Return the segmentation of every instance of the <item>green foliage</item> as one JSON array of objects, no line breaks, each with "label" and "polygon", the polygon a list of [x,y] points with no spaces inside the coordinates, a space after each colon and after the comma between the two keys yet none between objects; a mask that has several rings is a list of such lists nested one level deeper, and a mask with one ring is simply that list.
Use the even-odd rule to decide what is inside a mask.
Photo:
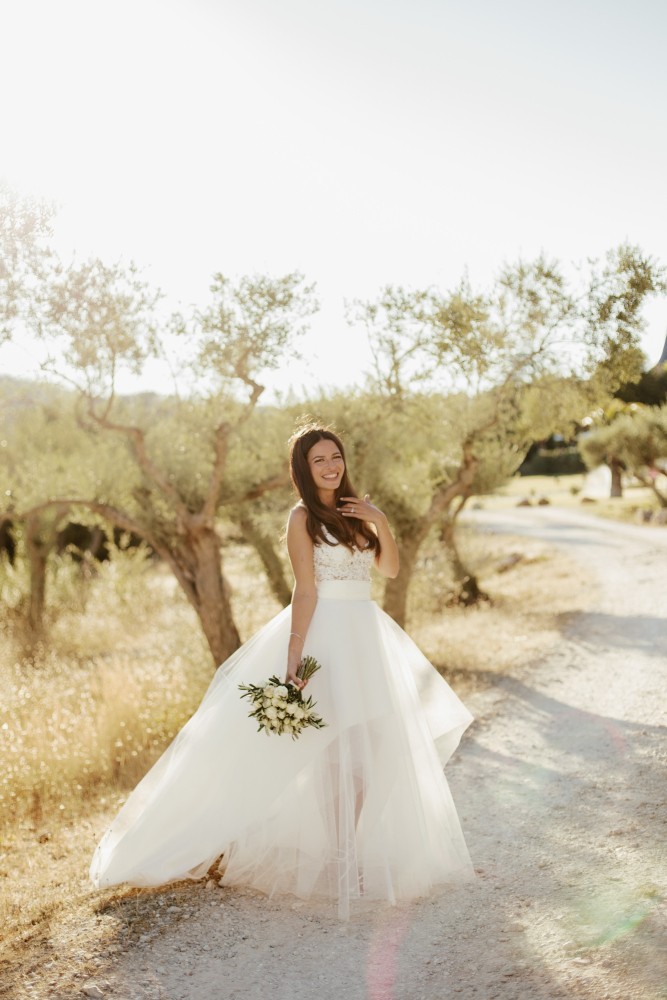
[{"label": "green foliage", "polygon": [[[489,402],[483,398],[475,399],[462,394],[412,394],[395,407],[381,394],[368,392],[354,395],[337,395],[310,402],[310,413],[314,418],[330,424],[344,437],[349,468],[356,489],[362,494],[367,493],[387,514],[400,537],[407,536],[416,522],[427,514],[435,492],[456,479],[462,459],[462,448],[466,433],[483,419]],[[483,491],[490,490],[505,480],[519,466],[522,456],[517,449],[492,432],[479,446],[478,487]]]},{"label": "green foliage", "polygon": [[659,406],[667,402],[667,364],[662,364],[648,371],[643,371],[637,382],[624,382],[613,395],[626,403],[638,403],[649,406]]},{"label": "green foliage", "polygon": [[51,232],[51,221],[54,213],[52,206],[34,199],[22,197],[5,183],[0,182],[0,345],[11,337],[17,326],[30,315],[32,307],[32,297],[51,257],[48,242]]},{"label": "green foliage", "polygon": [[622,461],[626,467],[636,473],[640,473],[644,469],[655,469],[661,461],[667,461],[667,405],[660,408],[635,407],[613,419],[608,425],[598,427],[580,438],[580,450],[588,467],[595,467],[605,461],[612,455]]},{"label": "green foliage", "polygon": [[639,348],[638,337],[644,327],[643,308],[646,300],[650,295],[663,294],[667,291],[666,271],[652,258],[643,254],[639,247],[625,244],[608,253],[604,264],[592,264],[585,316],[585,338],[589,348],[589,370],[608,391],[613,391],[624,382],[637,381],[640,376],[645,359]]},{"label": "green foliage", "polygon": [[89,396],[113,396],[116,376],[124,365],[135,374],[140,372],[147,358],[157,353],[155,308],[161,294],[150,288],[133,264],[125,267],[120,264],[107,265],[95,258],[80,264],[67,267],[56,265],[41,287],[34,326],[40,336],[52,344],[58,353],[49,366],[57,372],[63,361],[82,379],[81,386]]},{"label": "green foliage", "polygon": [[479,384],[490,376],[497,352],[502,347],[502,335],[491,321],[489,300],[486,296],[473,292],[466,278],[451,293],[435,296],[431,320],[432,336],[430,348],[439,370],[445,365],[453,367],[455,375],[463,377],[469,384]]},{"label": "green foliage", "polygon": [[493,313],[498,332],[500,362],[500,371],[511,374],[514,379],[538,376],[542,374],[568,374],[571,364],[577,362],[576,351],[572,352],[577,312],[573,290],[569,288],[557,262],[548,260],[542,255],[532,262],[519,261],[501,271],[493,297]]},{"label": "green foliage", "polygon": [[573,437],[579,425],[581,414],[589,412],[598,397],[590,384],[573,376],[565,377],[555,374],[544,374],[520,390],[515,397],[516,404],[508,430],[515,438],[520,448],[535,441],[544,440],[554,433],[569,439]]},{"label": "green foliage", "polygon": [[353,301],[347,308],[348,320],[351,324],[359,323],[364,326],[368,337],[374,362],[373,382],[389,397],[400,399],[405,395],[408,386],[428,379],[430,372],[422,360],[428,351],[428,318],[432,311],[432,297],[428,291],[408,291],[399,286],[387,286],[381,292],[376,302]]},{"label": "green foliage", "polygon": [[386,287],[375,302],[353,304],[349,321],[364,324],[373,347],[375,366],[374,385],[389,398],[401,401],[415,384],[444,392],[459,389],[472,393],[527,384],[542,378],[581,380],[582,373],[587,373],[591,392],[601,399],[624,380],[637,377],[643,357],[639,348],[639,337],[644,325],[643,308],[649,297],[667,292],[663,268],[635,247],[622,246],[608,255],[605,263],[589,262],[578,284],[567,280],[558,263],[543,256],[528,262],[520,260],[503,268],[494,286],[485,294],[473,291],[466,279],[450,292]]},{"label": "green foliage", "polygon": [[[265,546],[289,503],[284,447],[296,415],[294,406],[260,408],[264,373],[289,363],[309,317],[317,308],[314,289],[297,271],[278,278],[256,275],[233,281],[221,274],[213,275],[210,303],[168,320],[158,312],[159,296],[133,266],[107,265],[96,259],[64,266],[48,248],[49,211],[5,193],[0,196],[0,240],[6,252],[0,275],[0,302],[5,337],[19,319],[53,347],[48,370],[78,388],[78,397],[63,392],[11,401],[0,451],[0,470],[7,485],[0,509],[30,516],[46,539],[66,515],[91,522],[102,516],[149,537],[170,566],[203,622],[222,622],[214,608],[227,600],[218,572],[220,543],[245,531],[277,573],[275,555]],[[557,432],[569,437],[582,414],[607,404],[611,390],[636,375],[642,358],[638,345],[646,299],[667,290],[663,269],[636,247],[620,246],[601,262],[588,262],[574,282],[547,256],[504,266],[492,288],[474,291],[466,277],[450,290],[385,287],[376,301],[350,306],[350,319],[366,327],[375,360],[364,391],[311,404],[345,435],[356,486],[382,503],[403,539],[424,539],[430,526],[455,513],[468,496],[493,489],[518,467],[530,442]],[[140,374],[149,358],[164,354],[161,331],[176,332],[177,371],[186,377],[185,395],[116,397],[116,383],[121,367]],[[214,654],[235,641],[233,625],[225,618],[226,639],[210,637]],[[79,499],[79,510],[65,502]]]},{"label": "green foliage", "polygon": [[294,351],[295,339],[307,329],[303,320],[317,311],[319,307],[314,294],[315,285],[307,285],[303,276],[296,271],[276,279],[261,275],[242,278],[235,284],[221,274],[214,275],[211,287],[212,301],[207,308],[197,311],[189,322],[182,317],[174,317],[174,329],[187,339],[189,352],[193,359],[192,369],[210,384],[228,386],[230,381],[239,380],[251,390],[253,400],[263,391],[259,381],[264,371],[277,369]]},{"label": "green foliage", "polygon": [[[244,406],[220,394],[214,396],[178,400],[172,397],[156,400],[150,416],[145,421],[146,441],[153,460],[167,473],[169,481],[190,511],[197,511],[206,500],[215,458],[215,437],[219,424],[226,422],[237,426],[230,438],[226,462],[226,474],[219,493],[217,508],[223,518],[229,505],[242,504],[259,484],[272,480],[281,480],[286,489],[288,484],[286,465],[286,442],[292,427],[291,415],[272,407],[258,407],[245,419],[241,419]],[[132,508],[135,515],[150,495],[150,504],[160,505],[159,493],[148,479],[144,479],[140,490],[141,503]]]},{"label": "green foliage", "polygon": [[41,386],[42,401],[35,401],[35,387],[28,384],[2,398],[0,389],[0,399],[5,425],[3,437],[0,443],[0,474],[5,487],[0,510],[27,510],[58,499],[94,495],[107,497],[121,489],[129,493],[136,483],[128,474],[127,448],[120,439],[103,435],[81,425],[78,419],[78,403],[73,394],[48,385]]}]

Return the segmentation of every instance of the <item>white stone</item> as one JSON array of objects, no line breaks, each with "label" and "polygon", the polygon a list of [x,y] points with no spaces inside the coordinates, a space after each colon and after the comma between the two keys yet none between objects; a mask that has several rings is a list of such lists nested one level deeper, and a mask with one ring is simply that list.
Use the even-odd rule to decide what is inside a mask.
[{"label": "white stone", "polygon": [[104,994],[102,990],[96,985],[91,983],[83,987],[83,991],[84,995],[95,1000],[102,1000]]}]

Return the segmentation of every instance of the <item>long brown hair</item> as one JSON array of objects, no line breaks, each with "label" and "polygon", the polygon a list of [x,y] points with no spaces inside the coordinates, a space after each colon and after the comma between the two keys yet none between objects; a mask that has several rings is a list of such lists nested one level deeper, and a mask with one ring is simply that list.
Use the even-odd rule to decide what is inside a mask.
[{"label": "long brown hair", "polygon": [[[348,476],[344,448],[338,436],[328,428],[311,424],[297,430],[290,440],[290,473],[292,482],[307,511],[307,530],[315,545],[324,542],[331,545],[341,543],[352,549],[357,548],[357,536],[362,536],[368,542],[368,547],[379,553],[380,547],[379,539],[367,523],[357,518],[345,517],[335,509],[326,506],[321,501],[314,483],[308,461],[308,455],[311,448],[321,440],[331,440],[341,453],[345,467],[341,481],[335,492],[336,503],[343,497],[358,496]],[[337,540],[333,542],[326,537],[324,528]]]}]

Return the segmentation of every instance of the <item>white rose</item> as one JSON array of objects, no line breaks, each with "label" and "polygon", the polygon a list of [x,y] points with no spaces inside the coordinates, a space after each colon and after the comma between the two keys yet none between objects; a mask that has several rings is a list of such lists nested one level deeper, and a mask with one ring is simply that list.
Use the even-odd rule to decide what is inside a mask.
[{"label": "white rose", "polygon": [[295,715],[297,710],[297,706],[293,703],[288,703],[286,709],[287,714],[293,716]]},{"label": "white rose", "polygon": [[277,687],[276,686],[274,694],[281,698],[286,698],[288,694],[288,690],[286,686],[281,685]]},{"label": "white rose", "polygon": [[266,716],[268,719],[275,720],[278,716],[278,710],[272,705],[266,709]]},{"label": "white rose", "polygon": [[297,720],[301,720],[305,717],[305,713],[303,709],[298,706],[294,706],[294,710],[293,714]]},{"label": "white rose", "polygon": [[270,685],[266,685],[263,690],[263,695],[266,697],[272,697],[275,691],[274,686]]},{"label": "white rose", "polygon": [[278,698],[274,696],[272,700],[272,704],[276,707],[284,710],[287,706],[288,702],[284,699]]},{"label": "white rose", "polygon": [[272,703],[271,699],[267,698],[263,698],[261,702],[261,703],[264,708],[268,708]]}]

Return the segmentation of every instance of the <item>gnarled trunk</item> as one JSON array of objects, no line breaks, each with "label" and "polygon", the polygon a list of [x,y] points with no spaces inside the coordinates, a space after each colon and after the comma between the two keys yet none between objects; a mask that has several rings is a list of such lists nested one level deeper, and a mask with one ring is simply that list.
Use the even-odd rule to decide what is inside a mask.
[{"label": "gnarled trunk", "polygon": [[168,560],[184,592],[197,614],[216,666],[225,661],[240,645],[240,637],[234,621],[229,596],[229,588],[223,576],[221,556],[221,541],[214,527],[207,525],[196,525],[193,517],[193,524],[188,526],[186,537],[176,549],[156,546],[158,552]]},{"label": "gnarled trunk", "polygon": [[456,542],[456,518],[463,506],[462,502],[454,514],[445,520],[441,533],[441,538],[446,549],[453,575],[455,588],[453,595],[452,602],[467,607],[472,606],[480,602],[489,600],[489,595],[480,588],[476,575],[467,567],[462,558]]},{"label": "gnarled trunk", "polygon": [[39,521],[36,517],[28,516],[26,520],[25,532],[26,538],[26,549],[29,563],[30,589],[28,608],[28,621],[32,635],[35,639],[42,633],[44,624],[44,614],[46,599],[46,568],[50,547],[42,536]]},{"label": "gnarled trunk", "polygon": [[660,492],[654,482],[651,480],[648,485],[657,499],[659,504],[662,509],[667,508],[667,495]]},{"label": "gnarled trunk", "polygon": [[28,623],[34,640],[38,639],[44,631],[44,615],[46,607],[46,575],[48,559],[55,546],[58,528],[67,512],[67,505],[54,504],[48,514],[38,508],[25,514],[25,546],[29,565],[30,587],[28,606]]},{"label": "gnarled trunk", "polygon": [[406,618],[408,593],[419,551],[425,535],[421,530],[417,530],[406,539],[398,539],[400,558],[400,571],[397,577],[387,580],[384,596],[383,608],[401,627],[405,627]]},{"label": "gnarled trunk", "polygon": [[647,474],[642,475],[640,471],[634,473],[637,479],[645,486],[651,490],[656,498],[661,508],[667,508],[667,494],[662,493],[658,488],[656,484],[656,480],[659,470],[654,468],[650,468]]},{"label": "gnarled trunk", "polygon": [[238,523],[246,539],[258,553],[269,581],[272,592],[283,607],[287,606],[291,600],[291,590],[285,578],[282,562],[270,538],[265,535],[257,526],[250,517],[240,518]]},{"label": "gnarled trunk", "polygon": [[478,463],[473,451],[473,440],[469,439],[464,443],[461,463],[456,478],[449,483],[443,485],[434,493],[428,510],[422,517],[402,526],[398,540],[400,560],[400,571],[397,577],[387,581],[383,606],[385,611],[403,628],[405,624],[408,592],[419,551],[432,526],[446,516],[450,506],[457,497],[467,498],[471,493],[471,489]]}]

